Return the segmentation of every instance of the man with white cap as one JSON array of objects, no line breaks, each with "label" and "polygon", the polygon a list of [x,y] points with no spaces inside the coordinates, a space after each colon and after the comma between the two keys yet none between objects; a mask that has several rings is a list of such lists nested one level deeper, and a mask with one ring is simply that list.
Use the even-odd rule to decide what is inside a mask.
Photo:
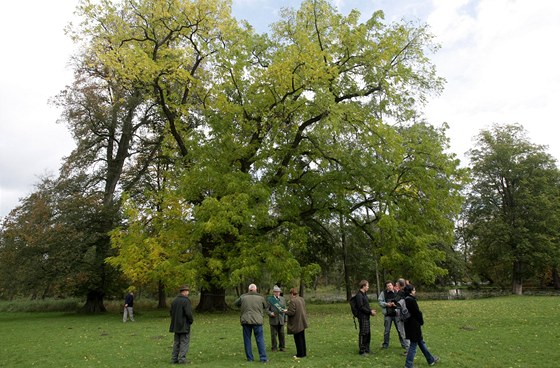
[{"label": "man with white cap", "polygon": [[285,312],[287,311],[285,298],[281,295],[282,289],[275,284],[272,290],[274,294],[267,298],[267,313],[269,316],[269,321],[271,333],[272,351],[274,352],[278,351],[285,352],[285,335],[284,326],[286,317]]}]

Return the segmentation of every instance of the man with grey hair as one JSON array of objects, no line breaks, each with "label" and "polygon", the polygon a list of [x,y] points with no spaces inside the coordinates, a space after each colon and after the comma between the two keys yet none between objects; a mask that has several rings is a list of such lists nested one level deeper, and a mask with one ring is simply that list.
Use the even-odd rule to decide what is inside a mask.
[{"label": "man with grey hair", "polygon": [[254,333],[258,349],[260,361],[265,363],[268,359],[267,358],[264,339],[263,318],[264,311],[267,307],[264,297],[257,293],[257,286],[254,284],[250,284],[248,288],[248,293],[242,295],[233,303],[240,308],[241,315],[240,319],[243,330],[244,347],[247,360],[252,362],[254,359],[252,349],[251,336]]}]

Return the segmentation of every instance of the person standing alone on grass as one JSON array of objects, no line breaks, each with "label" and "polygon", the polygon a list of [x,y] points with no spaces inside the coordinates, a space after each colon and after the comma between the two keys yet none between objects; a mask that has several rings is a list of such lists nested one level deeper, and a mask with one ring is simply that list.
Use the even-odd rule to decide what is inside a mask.
[{"label": "person standing alone on grass", "polygon": [[171,321],[169,331],[174,333],[174,339],[171,362],[175,364],[187,364],[186,354],[188,353],[190,342],[190,327],[193,322],[192,306],[188,297],[189,293],[189,286],[184,285],[179,288],[180,294],[173,300],[170,311]]},{"label": "person standing alone on grass", "polygon": [[288,315],[288,323],[287,330],[288,334],[292,334],[294,337],[294,342],[296,346],[296,353],[295,358],[301,358],[306,357],[306,347],[305,330],[308,326],[307,315],[305,305],[305,301],[302,297],[298,296],[298,291],[294,288],[290,288],[290,300],[286,314]]},{"label": "person standing alone on grass", "polygon": [[133,304],[134,302],[134,295],[132,291],[130,291],[126,296],[124,301],[123,322],[127,322],[128,318],[130,318],[130,320],[134,322]]},{"label": "person standing alone on grass", "polygon": [[369,289],[369,282],[366,280],[362,280],[359,285],[360,288],[356,296],[356,303],[358,311],[359,333],[359,354],[366,357],[370,352],[371,331],[370,330],[370,317],[376,315],[376,311],[370,307],[369,301],[367,296],[367,292]]},{"label": "person standing alone on grass", "polygon": [[250,284],[248,288],[248,293],[242,295],[233,303],[237,306],[241,308],[241,314],[240,319],[243,330],[244,350],[248,361],[253,361],[254,359],[252,351],[251,335],[254,333],[261,362],[267,362],[267,357],[264,339],[263,318],[264,311],[267,307],[264,297],[257,293],[257,286],[254,284]]},{"label": "person standing alone on grass", "polygon": [[286,315],[285,316],[286,308],[286,302],[283,296],[281,296],[281,289],[276,285],[273,286],[273,295],[267,298],[267,312],[269,316],[269,320],[271,335],[272,351],[285,351],[285,336],[284,327]]},{"label": "person standing alone on grass", "polygon": [[404,322],[405,333],[410,342],[410,345],[406,357],[405,368],[414,368],[414,359],[416,352],[417,346],[419,347],[427,361],[428,365],[433,366],[440,360],[438,356],[433,356],[428,349],[423,339],[421,327],[424,323],[422,312],[419,309],[415,295],[416,294],[416,290],[414,286],[409,284],[405,286],[404,290],[406,306],[411,316]]},{"label": "person standing alone on grass", "polygon": [[403,348],[407,350],[407,345],[404,340],[404,334],[399,327],[396,311],[396,306],[397,294],[394,289],[393,283],[390,281],[385,281],[385,289],[378,295],[378,302],[382,309],[382,312],[384,316],[384,340],[382,346],[383,350],[389,348],[391,326],[394,324],[397,331],[400,343]]}]

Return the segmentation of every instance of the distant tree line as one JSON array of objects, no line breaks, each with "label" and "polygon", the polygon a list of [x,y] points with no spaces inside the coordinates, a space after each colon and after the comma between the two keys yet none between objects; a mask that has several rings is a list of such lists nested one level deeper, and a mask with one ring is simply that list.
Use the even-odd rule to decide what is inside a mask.
[{"label": "distant tree line", "polygon": [[489,282],[521,293],[525,280],[558,284],[560,198],[556,163],[541,147],[529,143],[521,126],[513,125],[483,131],[470,154],[472,166],[464,169],[450,150],[445,126],[436,129],[422,119],[421,108],[431,95],[440,93],[444,84],[426,54],[437,49],[426,26],[407,23],[384,24],[382,11],[361,24],[356,10],[344,17],[327,0],[305,0],[299,9],[286,9],[268,34],[257,34],[250,25],[232,18],[228,0],[199,0],[172,2],[165,0],[128,0],[117,2],[82,2],[77,9],[84,22],[69,31],[83,51],[74,57],[75,81],[55,98],[63,113],[61,118],[73,135],[77,147],[65,160],[57,177],[48,177],[3,220],[0,241],[0,298],[84,296],[86,312],[103,312],[105,298],[119,296],[130,283],[154,290],[163,308],[167,292],[186,282],[201,292],[198,310],[226,310],[225,292],[252,282],[262,285],[299,285],[302,293],[320,280],[345,288],[348,297],[359,279],[382,280],[404,276],[422,285],[445,285],[451,282]]}]

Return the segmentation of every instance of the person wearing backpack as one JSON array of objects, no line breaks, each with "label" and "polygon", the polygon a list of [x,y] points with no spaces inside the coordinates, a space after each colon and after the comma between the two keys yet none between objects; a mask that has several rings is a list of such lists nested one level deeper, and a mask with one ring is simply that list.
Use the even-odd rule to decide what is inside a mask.
[{"label": "person wearing backpack", "polygon": [[[396,294],[395,301],[398,307],[399,301],[405,298],[404,289],[408,282],[403,278],[399,278],[394,285],[394,289]],[[406,350],[403,354],[406,356],[410,342],[406,336],[404,327],[404,323],[401,318],[396,318],[396,322],[397,328],[402,339],[401,344],[404,344],[404,349]]]},{"label": "person wearing backpack", "polygon": [[397,294],[394,289],[392,281],[385,281],[385,289],[378,295],[378,302],[382,309],[382,312],[384,316],[384,340],[382,346],[383,349],[388,349],[389,345],[391,326],[394,324],[397,331],[401,346],[406,350],[407,348],[405,341],[398,324],[397,315],[397,303],[396,305]]},{"label": "person wearing backpack", "polygon": [[366,280],[362,280],[359,285],[360,289],[356,295],[356,303],[358,312],[359,332],[359,338],[358,342],[359,346],[359,354],[366,357],[370,352],[371,331],[370,330],[370,317],[376,315],[376,311],[370,307],[369,301],[367,296],[367,292],[369,289],[369,282]]},{"label": "person wearing backpack", "polygon": [[410,314],[410,317],[404,321],[404,325],[406,336],[410,340],[410,345],[406,357],[405,368],[414,368],[414,359],[417,347],[419,347],[427,361],[429,366],[433,366],[440,360],[439,357],[432,355],[428,349],[423,339],[421,326],[424,324],[423,315],[419,308],[415,295],[417,291],[413,285],[410,284],[405,286],[404,290],[406,306]]}]

